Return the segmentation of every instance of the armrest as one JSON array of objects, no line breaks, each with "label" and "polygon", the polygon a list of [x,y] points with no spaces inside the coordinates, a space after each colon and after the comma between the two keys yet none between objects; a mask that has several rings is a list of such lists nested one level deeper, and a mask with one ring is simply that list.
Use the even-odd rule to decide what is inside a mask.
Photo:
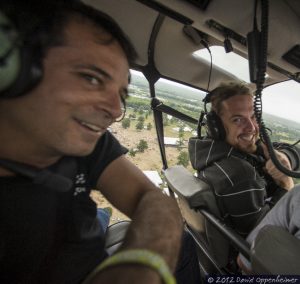
[{"label": "armrest", "polygon": [[219,210],[217,207],[215,197],[212,190],[208,184],[194,176],[194,175],[182,166],[174,166],[165,170],[164,174],[168,184],[172,191],[173,191],[179,196],[185,199],[190,207],[192,209],[207,208],[211,212],[217,216],[220,216]]}]

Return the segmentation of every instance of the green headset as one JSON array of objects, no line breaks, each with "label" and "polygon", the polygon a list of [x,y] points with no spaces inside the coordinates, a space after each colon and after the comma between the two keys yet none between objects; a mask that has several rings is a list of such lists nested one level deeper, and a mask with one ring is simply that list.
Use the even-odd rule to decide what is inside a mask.
[{"label": "green headset", "polygon": [[12,24],[6,16],[0,11],[0,91],[6,90],[14,83],[17,77],[20,67],[20,53],[14,46],[16,45],[13,43],[17,41],[17,37],[16,32]]},{"label": "green headset", "polygon": [[30,44],[30,47],[24,44],[24,39],[16,28],[13,22],[0,10],[0,98],[9,98],[18,96],[24,94],[38,83],[42,77],[42,69],[40,57],[40,51],[37,46]]},{"label": "green headset", "polygon": [[44,49],[43,47],[48,39],[47,35],[52,25],[53,15],[60,9],[76,2],[82,2],[79,0],[46,0],[42,1],[38,0],[20,1],[18,0],[0,1],[0,99],[5,98],[13,98],[25,94],[39,83],[43,75],[42,61]]}]

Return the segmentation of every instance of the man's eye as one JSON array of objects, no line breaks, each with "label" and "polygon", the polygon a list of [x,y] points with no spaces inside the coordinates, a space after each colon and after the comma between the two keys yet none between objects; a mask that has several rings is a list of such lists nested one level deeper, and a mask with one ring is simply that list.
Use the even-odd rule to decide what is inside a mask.
[{"label": "man's eye", "polygon": [[80,77],[82,77],[91,84],[93,85],[97,85],[102,84],[102,80],[99,78],[93,75],[84,73],[79,74],[82,76]]},{"label": "man's eye", "polygon": [[234,121],[233,122],[237,124],[241,124],[242,122],[242,118],[236,118],[232,120]]}]

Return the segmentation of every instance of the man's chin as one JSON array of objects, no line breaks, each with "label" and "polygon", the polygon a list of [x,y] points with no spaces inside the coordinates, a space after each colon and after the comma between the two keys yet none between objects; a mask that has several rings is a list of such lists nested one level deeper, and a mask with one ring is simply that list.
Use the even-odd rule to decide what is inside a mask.
[{"label": "man's chin", "polygon": [[251,154],[255,153],[257,149],[257,145],[255,144],[250,144],[248,145],[239,145],[238,149],[244,152]]},{"label": "man's chin", "polygon": [[64,151],[63,150],[63,155],[71,156],[75,156],[80,157],[86,156],[90,154],[94,151],[96,144],[90,144],[88,145],[81,145],[81,147],[77,146],[79,147],[73,148],[69,148]]}]

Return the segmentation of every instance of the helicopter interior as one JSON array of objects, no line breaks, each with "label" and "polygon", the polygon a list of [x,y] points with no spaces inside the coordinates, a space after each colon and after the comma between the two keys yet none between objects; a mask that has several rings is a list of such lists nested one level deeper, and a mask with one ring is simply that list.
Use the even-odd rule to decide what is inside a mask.
[{"label": "helicopter interior", "polygon": [[[177,195],[187,229],[193,236],[199,248],[199,264],[204,274],[215,273],[225,274],[238,272],[226,269],[229,249],[232,245],[253,261],[254,272],[267,274],[278,273],[299,274],[300,270],[295,254],[290,256],[290,261],[285,261],[273,265],[272,257],[263,257],[259,249],[251,249],[247,243],[218,218],[219,214],[214,202],[208,185],[200,182],[189,172],[181,166],[169,166],[166,158],[161,113],[166,113],[195,124],[200,123],[196,119],[176,111],[156,98],[155,84],[161,77],[208,93],[222,82],[239,80],[238,76],[219,66],[213,51],[217,48],[224,50],[225,54],[234,53],[249,61],[249,83],[255,88],[264,88],[290,79],[300,84],[300,47],[299,43],[300,25],[300,1],[292,0],[254,1],[222,0],[127,0],[117,1],[85,0],[85,2],[111,15],[125,31],[133,43],[138,53],[138,57],[132,69],[142,72],[149,84],[151,101],[162,161],[163,172],[172,196]],[[284,242],[289,251],[299,251],[299,241]],[[261,248],[270,241],[264,234],[259,244]],[[282,232],[276,232],[278,238],[284,240],[291,237]],[[259,79],[258,70],[265,59],[265,69]],[[201,57],[194,55],[199,50],[207,56]],[[271,243],[268,251],[274,250]],[[277,258],[283,258],[279,251]]]},{"label": "helicopter interior", "polygon": [[[299,266],[290,263],[296,263],[294,254],[291,261],[274,266],[272,259],[262,258],[260,250],[251,250],[248,244],[218,218],[218,211],[212,199],[208,185],[201,183],[187,170],[179,166],[169,166],[165,155],[162,118],[159,114],[164,112],[193,123],[198,124],[197,120],[176,111],[156,98],[155,84],[161,77],[208,93],[222,82],[238,80],[238,76],[219,66],[213,52],[215,48],[222,48],[226,54],[234,53],[249,61],[249,83],[255,88],[262,88],[289,80],[300,83],[300,47],[299,43],[300,25],[300,6],[297,0],[254,1],[222,0],[209,1],[185,0],[161,0],[157,1],[137,0],[108,1],[86,0],[87,3],[110,14],[121,26],[130,38],[137,50],[138,57],[132,69],[142,72],[149,84],[150,94],[162,160],[164,175],[171,193],[177,195],[187,229],[193,236],[199,248],[199,263],[203,273],[216,273],[225,274],[238,272],[228,270],[224,259],[228,258],[228,248],[232,245],[253,261],[254,271],[258,273],[300,273]],[[265,70],[266,74],[260,82],[256,71],[265,56]],[[295,247],[299,247],[299,242],[295,239],[288,248],[294,252]],[[262,32],[265,36],[265,51],[259,51],[262,41]],[[194,55],[199,50],[207,56],[201,57]],[[288,236],[277,232],[284,241]],[[260,42],[256,39],[260,33]]]},{"label": "helicopter interior", "polygon": [[[202,118],[192,116],[177,109],[157,95],[157,82],[162,79],[195,89],[203,94],[207,94],[223,82],[242,81],[249,83],[255,94],[261,101],[263,89],[283,82],[293,82],[300,85],[300,2],[295,0],[164,0],[83,0],[82,1],[110,15],[121,27],[128,36],[136,49],[138,56],[131,69],[143,75],[149,87],[149,107],[152,111],[155,126],[157,145],[160,154],[162,175],[168,188],[168,194],[177,199],[185,225],[185,229],[190,233],[197,245],[197,250],[202,276],[215,273],[224,275],[241,273],[240,268],[230,262],[236,260],[236,253],[240,252],[252,262],[253,272],[259,274],[300,274],[300,265],[297,260],[300,249],[300,240],[277,228],[271,228],[261,233],[254,247],[250,247],[248,243],[223,221],[210,186],[195,177],[194,173],[181,166],[169,164],[166,151],[163,115],[169,115],[179,120],[195,125],[198,137],[202,135]],[[241,79],[236,60],[229,63],[239,72],[235,73],[218,63],[220,52],[225,56],[236,55],[247,62],[247,79]],[[129,222],[123,222],[118,226],[111,227],[108,234],[107,249],[113,251],[119,246]],[[261,131],[271,155],[273,150],[263,123]],[[287,171],[292,177],[299,178],[300,172]],[[260,119],[262,109],[258,108],[255,116]],[[272,235],[277,236],[270,241]],[[279,243],[283,249],[277,248]]]}]

